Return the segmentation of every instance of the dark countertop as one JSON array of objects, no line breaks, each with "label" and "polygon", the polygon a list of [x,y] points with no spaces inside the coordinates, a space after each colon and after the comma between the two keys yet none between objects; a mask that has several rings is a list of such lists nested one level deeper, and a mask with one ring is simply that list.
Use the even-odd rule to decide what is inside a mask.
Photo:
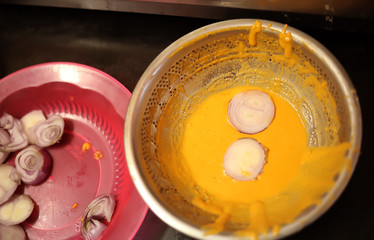
[{"label": "dark countertop", "polygon": [[[117,12],[56,8],[0,5],[0,78],[19,69],[43,62],[62,61],[76,62],[92,66],[105,72],[117,79],[132,92],[141,75],[154,58],[165,48],[175,40],[193,30],[217,20]],[[321,218],[295,235],[287,238],[287,240],[337,239],[344,240],[358,239],[362,240],[374,239],[374,181],[372,177],[374,163],[369,152],[373,142],[374,128],[369,119],[374,115],[373,99],[374,79],[373,75],[374,63],[374,37],[373,33],[334,31],[328,31],[323,29],[303,27],[299,29],[314,37],[328,48],[344,66],[357,90],[362,109],[364,127],[362,151],[357,167],[350,182],[340,198]],[[166,225],[150,211],[149,211],[135,239],[183,239],[183,236]],[[369,23],[368,28],[373,28]]]}]

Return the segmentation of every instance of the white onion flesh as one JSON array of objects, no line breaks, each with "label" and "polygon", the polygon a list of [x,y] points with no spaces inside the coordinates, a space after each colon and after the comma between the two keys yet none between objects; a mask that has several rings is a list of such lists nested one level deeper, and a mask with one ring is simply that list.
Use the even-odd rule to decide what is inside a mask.
[{"label": "white onion flesh", "polygon": [[27,239],[26,234],[24,230],[21,226],[17,225],[8,226],[0,225],[0,240],[25,240]]},{"label": "white onion flesh", "polygon": [[34,110],[26,114],[20,119],[22,123],[24,130],[31,144],[35,144],[35,140],[33,135],[31,133],[30,129],[36,124],[40,122],[44,122],[46,119],[46,118],[43,113],[42,110]]},{"label": "white onion flesh", "polygon": [[39,184],[47,178],[51,171],[51,162],[50,158],[48,154],[45,150],[41,149],[35,145],[30,145],[19,152],[16,156],[15,161],[15,165],[18,172],[23,182],[27,184],[34,185]]},{"label": "white onion flesh", "polygon": [[34,204],[30,197],[29,196],[24,194],[20,195],[14,194],[9,200],[1,205],[0,206],[0,224],[7,226],[16,225],[23,222],[24,221],[30,216],[34,208]]},{"label": "white onion flesh", "polygon": [[36,145],[40,147],[48,147],[54,144],[59,141],[63,134],[64,126],[64,121],[62,117],[57,115],[53,115],[47,119],[46,118],[41,110],[33,110],[22,117],[21,121],[28,138],[29,142]]},{"label": "white onion flesh", "polygon": [[241,132],[249,134],[254,134],[262,131],[268,127],[272,121],[274,117],[275,113],[275,107],[273,102],[270,96],[266,93],[262,91],[256,90],[250,90],[243,92],[239,93],[233,97],[230,102],[228,108],[228,115],[230,122],[234,128]]},{"label": "white onion flesh", "polygon": [[10,198],[17,188],[21,183],[21,179],[17,171],[13,166],[6,164],[1,164],[0,167],[0,205],[7,201]]},{"label": "white onion flesh", "polygon": [[266,151],[264,147],[257,140],[250,138],[243,138],[236,141],[230,145],[226,152],[224,156],[223,163],[225,171],[227,175],[235,180],[239,181],[243,181],[256,180],[258,176],[262,173],[264,166],[266,162]]}]

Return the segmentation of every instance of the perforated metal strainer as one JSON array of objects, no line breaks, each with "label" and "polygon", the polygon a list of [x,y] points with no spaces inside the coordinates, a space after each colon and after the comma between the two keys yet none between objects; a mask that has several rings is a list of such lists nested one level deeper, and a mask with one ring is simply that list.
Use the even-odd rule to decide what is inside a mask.
[{"label": "perforated metal strainer", "polygon": [[[183,132],[183,125],[178,124],[190,115],[202,99],[214,92],[234,86],[249,85],[270,89],[289,101],[299,112],[308,132],[310,146],[323,146],[348,141],[353,146],[346,155],[352,162],[352,170],[357,162],[361,139],[361,115],[358,100],[354,88],[342,66],[328,50],[311,37],[296,29],[288,27],[287,31],[291,32],[293,37],[293,51],[296,61],[292,61],[284,57],[283,49],[279,45],[279,34],[285,25],[260,19],[263,28],[257,39],[257,44],[254,48],[248,44],[248,34],[255,20],[249,19],[241,19],[216,23],[196,30],[179,39],[163,51],[149,66],[137,84],[130,101],[125,122],[125,146],[126,156],[131,176],[138,190],[151,209],[165,222],[176,229],[195,238],[214,239],[229,239],[235,237],[233,232],[244,227],[239,223],[228,223],[224,233],[205,236],[200,226],[213,222],[216,216],[197,208],[181,195],[177,183],[171,180],[157,156],[158,146],[156,135],[162,131],[168,134],[170,147],[178,149],[178,138]],[[276,239],[292,234],[313,221],[326,211],[342,192],[351,176],[346,170],[342,169],[332,190],[325,194],[320,205],[311,207],[291,223],[282,227],[278,235],[261,235],[259,239]],[[158,125],[161,115],[169,115],[167,129],[161,129]],[[320,92],[328,92],[327,96]]]}]

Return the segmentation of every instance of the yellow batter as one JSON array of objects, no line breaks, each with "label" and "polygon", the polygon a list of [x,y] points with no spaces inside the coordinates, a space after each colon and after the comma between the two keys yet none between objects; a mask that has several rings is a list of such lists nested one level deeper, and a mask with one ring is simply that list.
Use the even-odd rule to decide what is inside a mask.
[{"label": "yellow batter", "polygon": [[[263,200],[280,193],[286,188],[300,169],[300,158],[306,149],[307,137],[306,131],[299,117],[293,108],[287,101],[276,95],[268,92],[272,98],[276,107],[276,114],[274,119],[267,129],[257,134],[251,135],[241,133],[236,130],[229,122],[227,114],[228,102],[238,93],[249,89],[247,87],[239,87],[226,90],[209,97],[196,110],[187,121],[184,136],[182,143],[182,153],[195,181],[210,194],[223,201],[246,203],[256,200]],[[228,147],[239,138],[244,138],[248,136],[257,140],[268,149],[267,154],[267,163],[257,181],[235,181],[224,173],[223,162],[223,157]]]},{"label": "yellow batter", "polygon": [[[184,177],[184,187],[182,191],[196,206],[218,216],[216,222],[205,226],[208,235],[224,231],[227,221],[249,222],[248,228],[237,232],[240,235],[257,237],[259,233],[265,233],[271,230],[276,234],[282,224],[290,223],[304,210],[309,206],[320,203],[320,197],[334,185],[333,178],[348,161],[344,156],[345,151],[349,148],[349,144],[342,144],[334,147],[313,149],[307,147],[307,132],[298,114],[291,104],[284,99],[270,91],[266,91],[271,97],[274,102],[276,110],[275,118],[268,128],[261,132],[253,135],[244,134],[237,131],[229,122],[227,114],[227,108],[230,100],[238,93],[253,88],[249,87],[235,87],[216,93],[205,99],[184,123],[185,127],[181,150],[182,162],[166,158],[160,153],[160,159],[164,160],[172,179],[180,179],[181,168],[188,172]],[[263,173],[254,181],[236,181],[225,174],[223,163],[223,157],[229,145],[238,139],[244,137],[250,137],[256,139],[267,148],[267,162],[264,167]],[[159,152],[164,153],[169,151],[160,144]]]}]

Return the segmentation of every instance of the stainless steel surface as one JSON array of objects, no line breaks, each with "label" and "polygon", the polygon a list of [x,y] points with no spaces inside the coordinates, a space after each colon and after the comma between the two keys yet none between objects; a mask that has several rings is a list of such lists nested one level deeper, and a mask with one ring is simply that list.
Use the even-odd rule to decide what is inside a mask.
[{"label": "stainless steel surface", "polygon": [[[309,14],[314,14],[351,17],[358,18],[373,18],[373,2],[369,0],[346,0],[342,1],[322,0],[306,0],[302,1],[294,0],[276,0],[272,1],[262,0],[209,0],[93,0],[89,1],[79,0],[68,0],[64,1],[58,0],[13,0],[11,1],[0,1],[4,2],[21,4],[45,6],[68,7],[89,9],[121,11],[146,13],[179,15],[192,14],[192,12],[188,13],[184,13],[182,8],[194,6],[197,7],[218,7],[232,9],[246,9],[272,11],[278,11]],[[198,13],[209,17],[210,13],[201,11]]]},{"label": "stainless steel surface", "polygon": [[340,1],[326,0],[274,0],[270,1],[266,0],[185,0],[92,0],[88,1],[84,0],[0,0],[0,3],[7,3],[34,6],[44,6],[70,8],[90,9],[99,10],[129,12],[192,17],[205,18],[222,20],[236,18],[254,18],[269,19],[268,16],[277,17],[274,20],[282,22],[303,24],[304,26],[331,29],[349,29],[356,32],[358,27],[360,30],[373,31],[370,26],[361,26],[362,20],[374,20],[374,2],[370,0],[344,0]]},{"label": "stainless steel surface", "polygon": [[[190,18],[141,14],[62,8],[27,6],[0,4],[0,78],[22,68],[39,63],[55,61],[68,61],[86,64],[97,68],[111,75],[132,91],[146,68],[161,51],[178,38],[204,25],[216,22],[212,19]],[[362,31],[359,25],[351,32],[352,28],[341,28],[341,31],[327,31],[322,28],[317,28],[310,24],[305,25],[293,17],[279,18],[282,13],[275,12],[270,14],[244,13],[248,16],[255,16],[284,22],[301,29],[325,45],[338,59],[347,71],[358,92],[362,108],[364,128],[363,145],[359,162],[350,182],[340,198],[320,219],[297,233],[285,239],[290,240],[328,240],[332,239],[349,240],[355,239],[366,240],[374,239],[374,223],[373,219],[374,207],[374,183],[371,178],[374,167],[371,150],[373,142],[374,128],[370,121],[374,115],[372,92],[374,85],[372,74],[374,63],[374,35]],[[168,226],[150,210],[134,240],[183,239],[187,238]],[[374,25],[364,22],[361,27],[369,28]],[[227,18],[236,16],[225,15]],[[335,18],[333,24],[338,24]],[[236,15],[243,17],[243,13]]]},{"label": "stainless steel surface", "polygon": [[[182,195],[162,169],[162,164],[157,155],[158,144],[155,139],[158,131],[158,123],[167,103],[182,89],[186,90],[180,95],[188,102],[189,97],[194,95],[195,89],[200,89],[210,85],[225,85],[219,82],[220,77],[204,78],[203,83],[200,78],[193,76],[204,75],[206,69],[212,76],[215,68],[222,69],[221,63],[231,62],[234,53],[235,58],[246,62],[247,58],[236,52],[229,47],[242,40],[242,36],[246,33],[238,27],[249,27],[254,24],[255,19],[238,19],[215,23],[196,30],[182,37],[166,48],[149,66],[140,79],[133,93],[127,112],[125,124],[125,149],[129,170],[136,187],[143,198],[152,210],[165,222],[179,231],[196,238],[205,239],[230,239],[235,238],[235,234],[229,230],[222,234],[210,235],[206,236],[201,229],[201,223],[212,219],[211,214],[195,207]],[[340,141],[349,141],[352,145],[348,157],[352,162],[352,169],[356,165],[361,144],[362,125],[360,108],[354,87],[344,69],[332,54],[318,42],[304,33],[294,28],[287,28],[293,36],[294,49],[302,49],[292,53],[319,69],[318,75],[325,77],[319,81],[327,81],[332,96],[337,104],[336,108],[339,119],[344,119],[339,134]],[[328,105],[319,105],[304,87],[297,86],[300,82],[287,79],[292,70],[283,69],[273,73],[280,79],[286,79],[286,84],[290,82],[294,89],[300,87],[300,91],[292,91],[285,87],[281,92],[286,99],[290,100],[291,96],[299,95],[311,102],[310,108],[318,114],[310,114],[304,118],[312,122],[305,122],[306,126],[313,125],[309,130],[309,144],[322,147],[325,140],[339,137],[326,134],[325,128],[330,128],[335,124],[330,118],[323,120],[318,117],[324,115],[323,111],[328,111]],[[283,226],[277,236],[269,234],[259,239],[276,239],[288,236],[308,225],[322,215],[341,194],[349,180],[349,175],[343,171],[336,181],[335,187],[322,199],[322,203],[293,222]],[[271,29],[262,29],[269,36],[267,41],[272,42],[282,30],[285,25],[276,22],[261,20],[264,26],[271,26]],[[257,71],[263,67],[267,69],[273,69],[274,60],[256,65],[256,57],[252,56],[255,60],[251,59],[252,66]],[[230,82],[239,82],[242,75],[235,72],[235,77]],[[227,54],[215,55],[217,45],[221,54],[227,48]],[[190,109],[181,102],[180,108]],[[220,83],[211,84],[212,79]],[[172,117],[178,122],[177,114]],[[323,125],[322,121],[327,121],[328,125]],[[269,50],[265,49],[263,53],[267,54]],[[251,78],[251,72],[245,78]],[[209,62],[214,59],[215,65]],[[306,112],[303,108],[298,112]],[[255,78],[261,78],[259,73]],[[171,129],[178,126],[170,126]],[[272,52],[268,54],[278,54]],[[184,114],[181,119],[185,118]]]}]

